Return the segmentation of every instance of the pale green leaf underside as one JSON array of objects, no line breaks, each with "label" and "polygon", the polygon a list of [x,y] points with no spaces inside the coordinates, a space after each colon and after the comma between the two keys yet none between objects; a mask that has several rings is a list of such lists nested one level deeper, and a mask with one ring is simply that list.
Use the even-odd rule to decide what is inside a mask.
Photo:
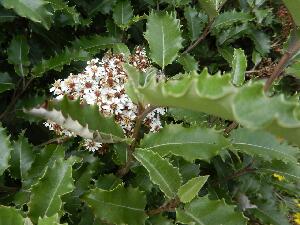
[{"label": "pale green leaf underside", "polygon": [[232,64],[232,83],[237,86],[241,86],[245,81],[245,74],[247,67],[247,59],[243,50],[241,49],[234,49],[234,54]]},{"label": "pale green leaf underside", "polygon": [[179,188],[181,184],[181,177],[178,168],[173,167],[168,160],[163,158],[158,154],[154,152],[142,149],[135,150],[134,156],[147,170],[153,183],[157,184],[165,195],[169,198],[174,198],[176,195]]},{"label": "pale green leaf underside", "polygon": [[224,200],[209,200],[208,197],[201,197],[203,198],[198,198],[194,200],[190,203],[185,205],[185,209],[176,209],[176,215],[177,221],[185,224],[204,225],[215,225],[219,224],[226,225],[247,225],[247,220],[242,213],[236,212],[235,213],[234,206],[226,205]]},{"label": "pale green leaf underside", "polygon": [[179,197],[181,202],[186,203],[187,203],[194,199],[198,194],[198,193],[203,186],[206,182],[208,178],[208,176],[200,176],[191,179],[179,188],[178,193],[178,197]]},{"label": "pale green leaf underside", "polygon": [[181,36],[180,25],[179,19],[178,21],[173,14],[165,13],[155,13],[153,12],[148,16],[147,29],[144,35],[149,44],[150,49],[151,59],[161,67],[164,68],[169,64],[171,64],[176,58],[180,49],[182,48],[182,42],[183,40]]},{"label": "pale green leaf underside", "polygon": [[165,156],[169,154],[177,155],[182,157],[188,161],[192,162],[197,159],[209,161],[213,157],[217,155],[223,149],[229,146],[229,142],[221,133],[211,129],[196,127],[185,128],[180,125],[173,124],[165,127],[156,133],[150,133],[144,137],[141,142],[140,147],[157,153],[162,156]]},{"label": "pale green leaf underside", "polygon": [[90,193],[86,194],[83,198],[92,209],[96,217],[110,222],[116,224],[122,224],[139,225],[144,224],[147,217],[145,213],[146,199],[145,195],[140,191],[131,187],[125,188],[121,185],[118,185],[115,189],[108,191],[97,188],[90,191]]},{"label": "pale green leaf underside", "polygon": [[269,97],[264,94],[262,82],[250,82],[241,87],[236,87],[230,82],[231,78],[231,74],[218,75],[210,76],[205,69],[200,75],[193,73],[189,75],[187,74],[184,78],[158,82],[154,79],[149,80],[144,86],[139,86],[137,89],[141,98],[143,98],[145,102],[153,105],[185,108],[214,115],[226,119],[233,120],[250,129],[263,130],[270,132],[291,142],[300,146],[300,115],[300,104],[295,100],[287,100],[281,95],[279,96]]}]

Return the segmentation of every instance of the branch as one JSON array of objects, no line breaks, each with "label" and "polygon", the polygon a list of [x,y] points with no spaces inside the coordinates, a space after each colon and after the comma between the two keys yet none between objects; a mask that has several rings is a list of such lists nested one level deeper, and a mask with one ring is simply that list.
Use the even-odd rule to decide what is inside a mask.
[{"label": "branch", "polygon": [[150,210],[145,213],[149,216],[150,216],[162,213],[163,212],[175,211],[173,210],[179,205],[180,201],[178,197],[175,198],[167,202],[158,208]]}]

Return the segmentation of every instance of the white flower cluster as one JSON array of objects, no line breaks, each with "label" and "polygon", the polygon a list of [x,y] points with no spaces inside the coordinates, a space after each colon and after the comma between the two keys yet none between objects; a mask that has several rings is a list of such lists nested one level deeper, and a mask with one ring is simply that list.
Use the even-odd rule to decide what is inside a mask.
[{"label": "white flower cluster", "polygon": [[[125,58],[122,54],[114,55],[108,53],[100,60],[97,58],[87,62],[87,66],[83,72],[76,75],[71,74],[64,80],[57,79],[50,90],[54,95],[56,99],[62,99],[65,94],[71,99],[76,99],[78,98],[88,104],[97,104],[101,113],[106,116],[114,116],[116,122],[122,127],[124,132],[127,136],[131,136],[138,114],[138,106],[132,102],[128,95],[125,92],[125,85],[128,79],[128,77],[122,66],[125,61]],[[129,63],[140,70],[144,71],[148,68],[150,64],[144,49],[137,47],[134,54],[130,56]],[[149,127],[151,132],[155,132],[161,128],[161,123],[160,116],[165,114],[165,109],[159,107],[147,115],[144,121],[144,124]],[[56,124],[51,121],[47,121],[45,124],[50,130],[54,130],[59,135],[74,136],[74,134]],[[85,140],[84,146],[91,151],[95,151],[101,148],[101,143],[97,143],[92,140]]]}]

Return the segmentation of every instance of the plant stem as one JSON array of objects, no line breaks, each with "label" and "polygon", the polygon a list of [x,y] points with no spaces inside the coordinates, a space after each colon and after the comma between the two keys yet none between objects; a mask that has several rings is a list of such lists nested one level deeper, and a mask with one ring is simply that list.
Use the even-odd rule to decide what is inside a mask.
[{"label": "plant stem", "polygon": [[175,198],[165,203],[161,206],[158,208],[150,210],[145,213],[149,216],[150,216],[162,213],[163,212],[167,212],[172,211],[179,205],[180,201],[178,197]]},{"label": "plant stem", "polygon": [[134,128],[132,138],[133,136],[133,140],[130,146],[128,146],[127,153],[127,161],[125,165],[118,170],[117,175],[120,177],[122,177],[128,173],[131,166],[134,160],[133,153],[137,144],[138,144],[140,137],[140,129],[142,125],[144,119],[147,115],[149,113],[155,109],[156,107],[149,106],[149,107],[145,109],[144,110],[142,106],[139,106],[139,115],[136,120],[135,126]]},{"label": "plant stem", "polygon": [[239,124],[235,122],[232,122],[224,131],[224,132],[227,136],[231,131],[237,127],[238,127]]}]

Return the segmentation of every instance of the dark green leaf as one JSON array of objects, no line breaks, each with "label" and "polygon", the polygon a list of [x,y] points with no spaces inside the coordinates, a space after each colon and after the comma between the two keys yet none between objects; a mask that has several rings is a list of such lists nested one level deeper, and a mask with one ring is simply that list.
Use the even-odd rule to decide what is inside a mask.
[{"label": "dark green leaf", "polygon": [[13,83],[11,78],[8,73],[1,73],[0,71],[0,93],[5,92],[5,91],[13,89],[15,87],[14,83]]},{"label": "dark green leaf", "polygon": [[240,49],[234,49],[234,52],[232,64],[232,83],[237,86],[242,86],[245,81],[245,76],[247,65],[247,59],[245,55],[244,50]]},{"label": "dark green leaf", "polygon": [[5,170],[9,167],[9,160],[11,156],[11,152],[12,150],[9,138],[6,133],[6,131],[1,125],[0,128],[0,176],[2,175]]},{"label": "dark green leaf", "polygon": [[113,10],[113,18],[116,24],[122,28],[122,29],[126,29],[129,23],[133,16],[133,10],[131,5],[130,0],[118,0]]},{"label": "dark green leaf", "polygon": [[15,208],[3,206],[0,206],[0,224],[3,225],[24,225],[24,221],[22,216],[21,215]]}]

